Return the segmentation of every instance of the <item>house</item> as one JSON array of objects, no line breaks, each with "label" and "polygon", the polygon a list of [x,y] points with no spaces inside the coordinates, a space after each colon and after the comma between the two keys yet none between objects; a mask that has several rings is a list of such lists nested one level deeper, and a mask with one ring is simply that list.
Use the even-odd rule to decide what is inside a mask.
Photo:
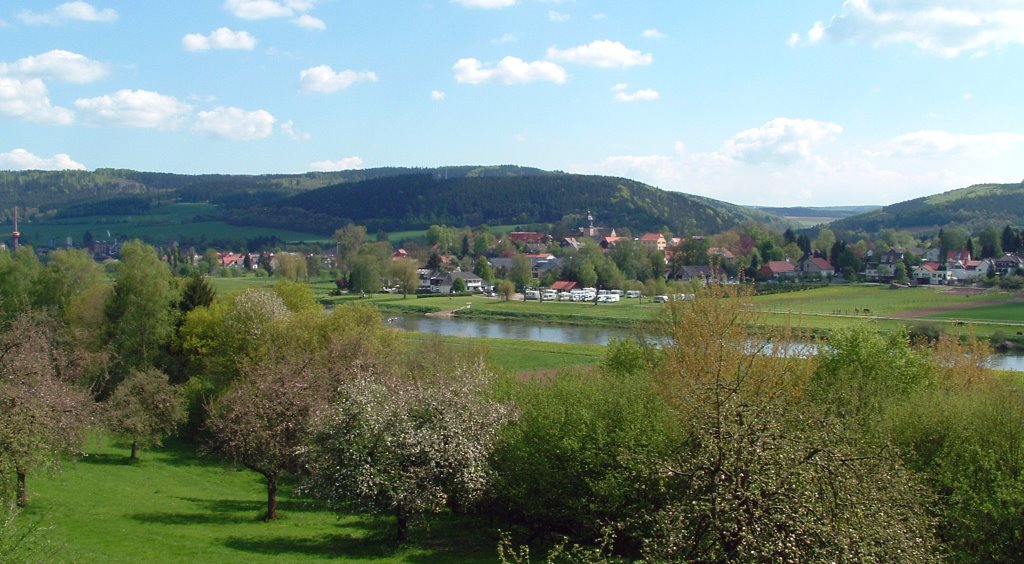
[{"label": "house", "polygon": [[800,263],[800,270],[806,276],[818,276],[824,278],[830,277],[835,275],[835,269],[828,260],[820,257],[809,257]]},{"label": "house", "polygon": [[891,267],[895,266],[896,263],[903,262],[906,257],[907,252],[901,249],[890,249],[889,251],[881,255],[878,262],[881,265],[887,265]]},{"label": "house", "polygon": [[796,275],[796,267],[788,261],[769,261],[763,265],[759,271],[762,277],[768,279],[791,278]]},{"label": "house", "polygon": [[667,239],[660,233],[647,232],[637,239],[649,252],[660,251],[664,251],[667,246]]},{"label": "house", "polygon": [[466,285],[467,291],[472,292],[482,292],[483,279],[471,272],[453,271],[454,272],[441,273],[437,276],[431,278],[431,289],[432,293],[448,294],[452,293],[452,287],[457,279],[462,279]]},{"label": "house", "polygon": [[408,252],[402,248],[398,248],[391,256],[391,260],[396,261],[409,258]]},{"label": "house", "polygon": [[561,246],[564,247],[570,247],[575,250],[582,248],[582,243],[574,237],[567,237],[562,239]]},{"label": "house", "polygon": [[970,261],[972,257],[969,250],[964,249],[962,250],[947,250],[946,262],[963,262]]},{"label": "house", "polygon": [[987,273],[988,268],[991,263],[990,259],[982,260],[955,261],[947,264],[947,269],[952,277],[956,282],[969,284],[977,281]]},{"label": "house", "polygon": [[723,264],[731,264],[735,262],[735,256],[729,249],[722,247],[708,247],[708,256],[714,261],[714,257],[718,257],[719,262]]},{"label": "house", "polygon": [[946,284],[951,276],[950,272],[946,270],[939,270],[939,262],[930,261],[926,261],[913,270],[913,278],[916,283],[922,285],[937,285]]},{"label": "house", "polygon": [[679,267],[675,274],[677,279],[684,281],[688,281],[697,280],[706,283],[710,279],[714,278],[714,274],[710,266],[704,265],[684,265]]},{"label": "house", "polygon": [[614,236],[608,236],[603,238],[599,241],[599,245],[606,250],[610,248],[614,247],[617,241],[625,239],[624,237]]},{"label": "house", "polygon": [[547,243],[551,239],[546,233],[527,231],[514,231],[508,233],[508,239],[514,243],[525,245],[542,245]]},{"label": "house", "polygon": [[233,252],[219,253],[219,264],[223,267],[232,267],[239,268],[243,267],[245,259],[245,255],[232,253]]},{"label": "house", "polygon": [[1001,257],[993,260],[992,264],[997,275],[1005,276],[1017,273],[1018,270],[1024,269],[1024,260],[1019,255],[1008,253]]}]

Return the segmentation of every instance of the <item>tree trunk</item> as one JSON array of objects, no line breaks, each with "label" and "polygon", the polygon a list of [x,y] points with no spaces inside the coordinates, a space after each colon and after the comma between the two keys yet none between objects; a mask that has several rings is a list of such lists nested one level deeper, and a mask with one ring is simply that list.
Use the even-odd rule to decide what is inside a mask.
[{"label": "tree trunk", "polygon": [[396,515],[396,534],[398,542],[404,542],[407,540],[408,516],[406,512],[401,508],[398,508]]},{"label": "tree trunk", "polygon": [[276,506],[277,502],[276,498],[277,490],[276,475],[266,475],[267,485],[267,512],[265,518],[268,522],[276,519]]},{"label": "tree trunk", "polygon": [[27,503],[26,486],[26,474],[24,470],[18,469],[17,472],[17,505],[20,507],[25,507]]},{"label": "tree trunk", "polygon": [[138,441],[133,439],[131,447],[131,452],[130,459],[133,460],[137,460],[138,442]]}]

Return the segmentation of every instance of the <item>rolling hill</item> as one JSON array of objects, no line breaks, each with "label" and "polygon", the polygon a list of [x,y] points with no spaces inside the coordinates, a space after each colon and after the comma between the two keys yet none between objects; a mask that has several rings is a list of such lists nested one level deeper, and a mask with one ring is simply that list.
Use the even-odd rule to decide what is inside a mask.
[{"label": "rolling hill", "polygon": [[23,221],[38,224],[93,219],[107,223],[123,223],[118,219],[131,217],[133,222],[150,215],[166,215],[167,204],[210,204],[199,217],[182,219],[183,223],[222,221],[232,225],[330,236],[336,228],[351,221],[366,225],[371,231],[421,229],[433,224],[462,225],[554,223],[574,214],[579,222],[590,209],[600,225],[628,227],[636,231],[668,228],[677,233],[714,233],[751,219],[779,226],[782,220],[776,215],[711,199],[662,190],[628,179],[563,173],[510,165],[490,166],[456,166],[428,169],[395,167],[348,171],[269,175],[187,175],[111,169],[48,172],[40,171],[0,172],[0,222],[8,222],[12,205],[20,205]]},{"label": "rolling hill", "polygon": [[884,228],[907,230],[935,229],[939,227],[958,226],[974,231],[988,225],[998,226],[1009,225],[1018,226],[1024,223],[1024,183],[1010,184],[981,184],[893,204],[873,211],[856,215],[833,222],[829,227],[835,230],[876,232]]},{"label": "rolling hill", "polygon": [[440,177],[436,174],[414,174],[378,178],[352,183],[345,183],[309,191],[274,202],[273,208],[232,210],[228,221],[256,225],[301,225],[307,232],[315,226],[337,226],[350,222],[365,225],[371,230],[419,229],[434,224],[456,225],[557,223],[567,216],[585,217],[589,209],[600,225],[628,227],[635,231],[659,230],[666,226],[675,233],[715,233],[751,219],[774,224],[780,223],[778,216],[709,199],[661,190],[639,182],[620,178],[560,173],[541,173],[526,175]]}]

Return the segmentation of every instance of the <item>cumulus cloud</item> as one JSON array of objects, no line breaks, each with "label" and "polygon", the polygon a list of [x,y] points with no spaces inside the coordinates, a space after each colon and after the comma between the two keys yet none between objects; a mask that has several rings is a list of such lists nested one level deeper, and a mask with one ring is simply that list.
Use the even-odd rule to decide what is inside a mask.
[{"label": "cumulus cloud", "polygon": [[538,61],[528,62],[516,57],[507,56],[492,67],[485,67],[482,62],[474,58],[464,58],[457,61],[453,66],[453,71],[457,82],[467,84],[480,84],[490,82],[497,82],[508,85],[523,84],[538,81],[547,81],[559,84],[565,83],[568,77],[567,72],[560,66],[549,61]]},{"label": "cumulus cloud", "polygon": [[106,23],[118,20],[118,13],[112,9],[98,9],[85,1],[73,1],[61,4],[48,12],[34,12],[27,10],[22,10],[18,15],[19,19],[27,24],[34,25],[44,24],[49,25],[56,25],[70,21],[76,21]]},{"label": "cumulus cloud", "polygon": [[74,115],[70,110],[52,105],[48,96],[47,86],[39,79],[20,80],[15,78],[8,78],[0,76],[0,114],[43,124],[64,125],[72,123],[74,119]]},{"label": "cumulus cloud", "polygon": [[650,65],[653,61],[653,55],[630,49],[620,42],[607,40],[596,40],[588,44],[561,50],[554,46],[547,49],[547,59],[600,67],[626,67],[638,65]]},{"label": "cumulus cloud", "polygon": [[452,2],[467,8],[486,9],[499,9],[514,6],[517,2],[517,0],[451,0]]},{"label": "cumulus cloud", "polygon": [[330,160],[317,161],[310,163],[310,169],[314,171],[320,171],[324,172],[329,171],[348,170],[361,168],[363,165],[363,159],[357,156],[351,156],[332,161]]},{"label": "cumulus cloud", "polygon": [[64,50],[55,49],[38,55],[25,57],[12,63],[0,63],[0,76],[7,76],[21,78],[30,78],[53,79],[76,83],[90,83],[106,76],[110,72],[107,64],[92,60],[80,54]]},{"label": "cumulus cloud", "polygon": [[435,101],[442,101],[446,98],[446,94],[444,91],[434,90],[431,93],[431,99]]},{"label": "cumulus cloud", "polygon": [[314,7],[316,0],[225,0],[223,8],[237,17],[249,20],[258,20],[280,18],[293,18],[289,21],[299,27],[315,30],[323,30],[327,28],[324,21],[306,13]]},{"label": "cumulus cloud", "polygon": [[358,82],[375,82],[379,79],[374,72],[360,72],[349,70],[337,72],[327,65],[321,65],[300,71],[300,85],[302,89],[309,92],[328,93],[336,92],[347,88]]},{"label": "cumulus cloud", "polygon": [[843,5],[842,11],[827,23],[816,22],[807,35],[807,42],[813,44],[825,40],[865,43],[877,46],[889,44],[908,43],[927,53],[949,58],[965,54],[980,56],[991,50],[1024,43],[1024,5],[1017,1],[1001,0],[937,0],[929,3],[910,0],[847,0]]},{"label": "cumulus cloud", "polygon": [[301,132],[295,129],[293,120],[289,120],[281,124],[280,128],[287,136],[296,141],[308,141],[312,136],[306,132]]},{"label": "cumulus cloud", "polygon": [[174,97],[151,91],[122,89],[113,94],[76,100],[75,105],[88,121],[96,124],[129,127],[167,129],[174,129],[180,126],[190,114],[192,107]]},{"label": "cumulus cloud", "polygon": [[548,17],[550,21],[558,23],[569,21],[571,19],[571,15],[563,13],[553,10],[548,10]]},{"label": "cumulus cloud", "polygon": [[982,158],[1007,151],[1024,143],[1024,135],[1004,132],[998,132],[982,134],[959,134],[935,130],[912,132],[893,137],[876,150],[868,151],[869,156],[882,156],[904,158],[943,159],[953,156],[957,157]]},{"label": "cumulus cloud", "polygon": [[194,127],[194,131],[216,137],[239,141],[248,141],[262,139],[272,134],[275,118],[268,112],[264,110],[247,111],[236,107],[218,107],[212,110],[198,112]]},{"label": "cumulus cloud", "polygon": [[327,26],[325,22],[321,19],[307,14],[303,14],[290,21],[294,24],[305,29],[320,30],[325,30]]},{"label": "cumulus cloud", "polygon": [[17,148],[9,152],[0,153],[0,169],[11,170],[87,170],[84,165],[75,161],[66,153],[60,153],[47,158],[37,156],[22,148]]},{"label": "cumulus cloud", "polygon": [[613,98],[617,101],[624,102],[651,101],[659,99],[659,94],[656,90],[647,88],[649,89],[641,89],[631,93],[623,90],[618,90]]},{"label": "cumulus cloud", "polygon": [[759,127],[743,131],[726,141],[723,150],[724,155],[735,160],[749,164],[759,164],[768,162],[785,164],[812,157],[812,147],[820,142],[833,140],[843,131],[842,127],[834,123],[807,119],[776,118]]},{"label": "cumulus cloud", "polygon": [[667,34],[664,33],[655,28],[650,28],[645,30],[641,34],[643,38],[652,39],[663,39],[667,38]]},{"label": "cumulus cloud", "polygon": [[194,33],[185,35],[182,40],[182,45],[186,50],[195,52],[213,49],[246,50],[253,50],[258,42],[250,33],[243,31],[233,31],[226,27],[221,27],[207,35]]}]

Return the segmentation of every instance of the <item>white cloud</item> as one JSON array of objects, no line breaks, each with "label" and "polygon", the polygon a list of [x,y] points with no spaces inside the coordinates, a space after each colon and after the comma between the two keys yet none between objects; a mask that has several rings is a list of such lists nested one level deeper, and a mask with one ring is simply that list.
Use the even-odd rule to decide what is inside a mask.
[{"label": "white cloud", "polygon": [[300,85],[302,89],[309,92],[328,93],[336,92],[347,88],[358,82],[375,82],[379,79],[374,72],[360,72],[349,70],[337,72],[327,65],[321,65],[305,69],[300,72]]},{"label": "white cloud", "polygon": [[969,92],[967,92],[962,95],[963,100],[968,101],[972,101],[974,97],[973,93]]},{"label": "white cloud", "polygon": [[46,85],[39,79],[20,80],[15,78],[8,78],[0,76],[0,114],[45,124],[64,125],[72,123],[74,119],[74,115],[70,110],[52,105],[49,99]]},{"label": "white cloud", "polygon": [[517,0],[450,0],[454,3],[462,6],[466,8],[489,9],[499,9],[514,6],[517,2]]},{"label": "white cloud", "polygon": [[118,13],[110,8],[99,10],[85,1],[74,1],[61,4],[47,12],[34,12],[27,10],[20,11],[18,16],[24,23],[32,25],[40,24],[57,25],[69,21],[77,21],[107,23],[112,22],[118,19]]},{"label": "white cloud", "polygon": [[431,93],[431,99],[435,101],[443,101],[446,97],[446,92],[438,90],[432,90]]},{"label": "white cloud", "polygon": [[109,72],[109,65],[92,60],[80,54],[64,50],[52,50],[45,53],[20,59],[13,63],[0,63],[0,76],[8,76],[22,78],[56,79],[76,83],[90,83],[105,77]]},{"label": "white cloud", "polygon": [[324,30],[327,28],[326,23],[321,19],[305,13],[290,21],[294,24],[305,29]]},{"label": "white cloud", "polygon": [[622,92],[628,89],[628,84],[626,83],[616,83],[611,89],[611,91],[616,92]]},{"label": "white cloud", "polygon": [[553,60],[602,67],[626,67],[638,65],[650,65],[653,61],[653,55],[630,49],[620,42],[607,40],[597,40],[588,44],[561,50],[556,47],[550,47],[547,51],[547,58]]},{"label": "white cloud", "polygon": [[659,93],[653,89],[642,89],[631,93],[623,91],[618,91],[614,97],[616,101],[622,102],[653,101],[659,99]]},{"label": "white cloud", "polygon": [[68,154],[60,153],[47,158],[37,156],[22,148],[17,148],[9,152],[0,153],[0,169],[11,170],[87,170],[84,165],[73,160]]},{"label": "white cloud", "polygon": [[492,43],[499,44],[512,43],[518,41],[519,37],[519,33],[513,33],[505,33],[499,37],[491,41]]},{"label": "white cloud", "polygon": [[598,12],[598,13],[593,14],[592,19],[599,21],[605,20],[608,18],[607,14],[606,14],[602,12]]},{"label": "white cloud", "polygon": [[550,21],[558,23],[569,21],[571,19],[571,15],[563,13],[553,10],[548,10],[548,17]]},{"label": "white cloud", "polygon": [[250,20],[256,20],[291,17],[295,17],[291,23],[311,29],[323,29],[327,26],[320,19],[310,16],[303,17],[305,13],[314,7],[316,0],[225,0],[223,7],[237,17]]},{"label": "white cloud", "polygon": [[650,28],[645,30],[641,34],[643,38],[652,39],[663,39],[667,38],[667,34],[664,33],[655,28]]},{"label": "white cloud", "polygon": [[789,38],[786,42],[787,46],[794,47],[799,44],[800,38],[800,34],[793,32]]},{"label": "white cloud", "polygon": [[357,169],[363,167],[363,159],[357,156],[351,156],[332,161],[330,160],[317,161],[310,163],[310,169],[314,171],[333,171]]},{"label": "white cloud", "polygon": [[206,36],[199,34],[188,34],[182,38],[182,46],[189,51],[204,51],[212,49],[247,50],[253,50],[257,43],[256,39],[246,31],[233,31],[226,27],[220,27]]},{"label": "white cloud", "polygon": [[562,84],[566,82],[568,75],[562,67],[549,61],[539,61],[527,62],[517,57],[507,56],[492,67],[487,68],[478,60],[474,58],[464,58],[457,61],[453,66],[453,71],[457,82],[468,84],[480,84],[488,82],[499,82],[506,85],[523,84],[538,81],[546,81]]},{"label": "white cloud", "polygon": [[828,24],[817,22],[808,34],[808,42],[813,44],[822,40],[845,41],[878,45],[908,43],[927,53],[949,58],[965,54],[982,56],[992,49],[1024,44],[1024,4],[1014,0],[939,0],[928,2],[909,0],[846,0],[840,13],[832,18]]},{"label": "white cloud", "polygon": [[749,164],[776,163],[787,164],[812,157],[812,147],[820,142],[833,140],[843,131],[842,127],[834,123],[807,119],[775,118],[762,126],[743,131],[726,141],[723,150],[724,155],[735,160]]},{"label": "white cloud", "polygon": [[98,124],[128,127],[174,129],[180,126],[190,114],[192,107],[174,97],[160,94],[152,91],[122,89],[111,95],[76,100],[75,105],[88,121]]},{"label": "white cloud", "polygon": [[281,124],[280,128],[287,136],[296,141],[307,141],[312,137],[308,132],[300,132],[295,129],[293,120],[289,120]]},{"label": "white cloud", "polygon": [[956,157],[976,159],[990,157],[998,153],[1003,153],[1024,144],[1024,135],[1004,132],[998,132],[982,134],[959,134],[934,130],[907,133],[894,137],[883,144],[878,150],[868,151],[868,156],[880,156],[904,158],[941,159]]},{"label": "white cloud", "polygon": [[194,131],[216,137],[240,141],[250,141],[264,138],[272,134],[275,118],[268,112],[264,110],[247,111],[234,107],[218,107],[212,110],[198,112],[194,127]]}]

